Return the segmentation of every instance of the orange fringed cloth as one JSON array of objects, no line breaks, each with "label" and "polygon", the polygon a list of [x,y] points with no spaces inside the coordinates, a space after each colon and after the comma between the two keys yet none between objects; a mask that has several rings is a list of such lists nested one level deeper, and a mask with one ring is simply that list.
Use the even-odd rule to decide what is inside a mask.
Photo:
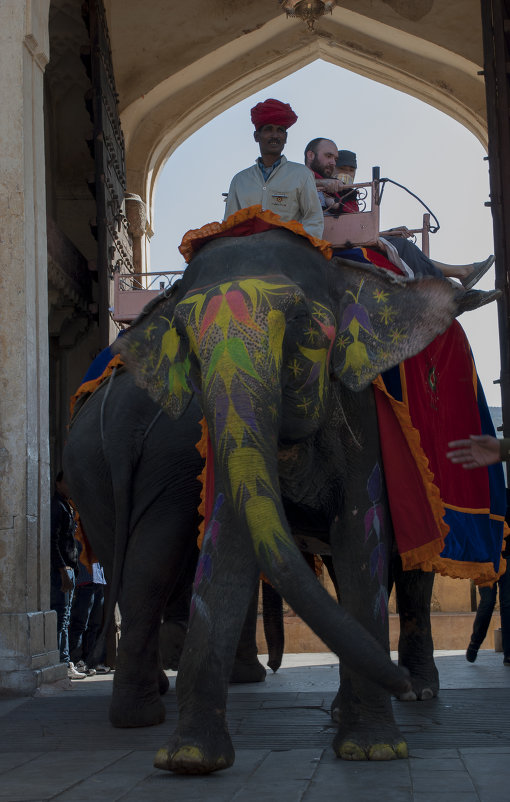
[{"label": "orange fringed cloth", "polygon": [[70,413],[71,419],[77,402],[84,394],[92,394],[103,381],[109,377],[115,368],[123,366],[123,361],[119,355],[113,356],[109,346],[97,356],[91,365],[82,383],[70,400]]},{"label": "orange fringed cloth", "polygon": [[212,239],[222,237],[237,237],[250,235],[276,228],[283,228],[307,239],[321,252],[326,259],[332,259],[332,249],[329,242],[312,236],[306,232],[302,224],[294,220],[286,222],[281,220],[280,216],[268,210],[263,211],[261,205],[254,205],[237,211],[222,222],[214,222],[205,225],[198,229],[190,230],[185,234],[179,247],[179,251],[187,262],[191,260],[195,252]]},{"label": "orange fringed cloth", "polygon": [[214,484],[213,459],[211,443],[205,418],[202,418],[200,422],[201,428],[201,438],[196,447],[200,455],[204,460],[204,466],[202,471],[198,478],[201,485],[200,503],[198,509],[199,514],[202,516],[197,541],[198,546],[201,547],[204,536],[206,525],[210,521],[212,510],[212,506],[214,499]]}]

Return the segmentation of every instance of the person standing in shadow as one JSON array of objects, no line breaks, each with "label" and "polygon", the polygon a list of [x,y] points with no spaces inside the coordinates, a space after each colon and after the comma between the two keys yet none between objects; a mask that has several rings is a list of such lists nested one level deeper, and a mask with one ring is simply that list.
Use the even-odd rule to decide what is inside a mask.
[{"label": "person standing in shadow", "polygon": [[69,627],[75,583],[75,577],[78,566],[78,552],[77,545],[74,535],[76,528],[73,511],[69,502],[69,491],[61,470],[57,475],[55,483],[55,491],[51,501],[51,544],[50,559],[51,563],[50,602],[50,608],[57,613],[57,644],[60,655],[60,661],[67,665],[69,679],[82,679],[86,678],[86,673],[77,671],[70,659],[69,644]]},{"label": "person standing in shadow", "polygon": [[[479,587],[480,600],[474,622],[471,638],[466,653],[466,660],[472,663],[476,661],[479,649],[486,636],[495,606],[498,589],[499,594],[503,655],[504,653],[503,665],[510,667],[510,569],[507,561],[507,570],[492,587]],[[453,441],[448,444],[451,450],[446,455],[452,462],[460,464],[466,469],[470,470],[491,465],[501,461],[507,461],[510,456],[510,438],[498,438],[488,435],[473,435],[463,440]],[[510,558],[510,535],[506,537],[502,555],[508,562]],[[510,508],[507,488],[507,505],[506,522],[510,523]]]}]

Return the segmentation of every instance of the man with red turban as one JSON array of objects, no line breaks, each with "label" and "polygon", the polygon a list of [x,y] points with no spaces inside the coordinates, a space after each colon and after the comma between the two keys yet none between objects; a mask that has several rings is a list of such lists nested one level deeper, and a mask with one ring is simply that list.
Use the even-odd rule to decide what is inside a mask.
[{"label": "man with red turban", "polygon": [[321,207],[312,173],[300,164],[288,161],[282,153],[287,140],[287,129],[296,122],[297,118],[290,105],[274,99],[269,99],[251,108],[251,119],[255,127],[254,138],[259,145],[261,154],[254,165],[236,174],[231,183],[226,204],[225,219],[233,213],[243,208],[260,204],[263,210],[269,209],[279,215],[283,221],[295,220],[301,223],[309,235],[321,238],[323,233],[324,221]]}]

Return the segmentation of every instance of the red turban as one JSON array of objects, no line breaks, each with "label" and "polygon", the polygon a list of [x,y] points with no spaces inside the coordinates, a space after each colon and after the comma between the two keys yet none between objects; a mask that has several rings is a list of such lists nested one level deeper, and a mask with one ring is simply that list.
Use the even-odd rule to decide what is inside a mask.
[{"label": "red turban", "polygon": [[263,102],[261,102],[251,109],[251,118],[256,130],[267,124],[272,124],[285,127],[287,129],[295,123],[298,118],[289,104],[285,104],[275,99],[268,99]]}]

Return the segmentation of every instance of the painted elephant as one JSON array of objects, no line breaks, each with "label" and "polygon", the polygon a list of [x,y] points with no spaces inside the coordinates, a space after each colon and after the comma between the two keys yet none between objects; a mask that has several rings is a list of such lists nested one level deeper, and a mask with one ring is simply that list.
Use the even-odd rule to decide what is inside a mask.
[{"label": "painted elephant", "polygon": [[[389,694],[410,692],[409,678],[388,660],[387,591],[391,535],[381,464],[375,408],[370,382],[378,373],[416,353],[452,322],[464,293],[438,278],[408,282],[369,266],[359,266],[337,259],[326,261],[308,242],[286,231],[273,230],[241,238],[217,238],[203,247],[193,258],[176,293],[151,305],[119,344],[119,351],[139,382],[172,418],[187,417],[193,396],[198,399],[210,432],[206,508],[207,528],[194,584],[189,627],[177,681],[180,720],[173,738],[156,756],[156,767],[186,773],[206,773],[231,766],[235,755],[225,722],[228,680],[246,611],[261,570],[290,605],[341,659],[340,725],[333,745],[338,756],[350,759],[388,759],[405,756],[408,750],[393,718]],[[292,538],[289,524],[294,516],[313,516],[328,533],[343,604],[339,606],[312,576]]]},{"label": "painted elephant", "polygon": [[[65,469],[85,528],[110,580],[116,555],[133,584],[115,591],[122,611],[123,631],[109,717],[115,726],[144,726],[161,721],[165,712],[158,695],[167,689],[167,680],[154,664],[158,623],[163,618],[159,640],[163,668],[178,668],[188,619],[192,584],[199,550],[194,547],[199,521],[200,485],[196,479],[204,464],[195,446],[200,436],[200,407],[195,400],[180,421],[173,421],[135,384],[132,375],[120,369],[90,397],[80,402],[73,420],[64,456]],[[399,662],[410,670],[411,698],[427,698],[437,693],[438,683],[428,614],[431,583],[423,573],[398,571],[396,579],[402,625]],[[240,639],[230,680],[236,682],[254,682],[264,680],[266,671],[256,657],[256,608],[253,602]],[[264,624],[269,650],[268,665],[275,671],[280,666],[283,648],[283,624],[280,595],[264,582]],[[329,570],[333,571],[326,528],[313,515],[308,532],[313,531]],[[160,580],[140,583],[137,566],[143,559],[147,574]],[[292,522],[292,530],[302,542],[306,535],[302,520]],[[160,557],[170,549],[177,559],[168,563],[162,575]],[[157,498],[159,517],[153,516],[153,506]],[[142,480],[145,475],[150,475],[150,484]],[[124,516],[124,510],[129,510],[129,522]],[[129,541],[135,532],[136,544]],[[112,487],[116,488],[112,503]]]}]

